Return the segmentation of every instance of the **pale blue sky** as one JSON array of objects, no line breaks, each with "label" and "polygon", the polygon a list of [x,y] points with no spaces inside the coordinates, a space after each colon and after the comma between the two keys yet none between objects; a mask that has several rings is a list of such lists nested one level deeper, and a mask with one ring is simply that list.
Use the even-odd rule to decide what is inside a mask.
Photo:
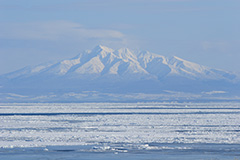
[{"label": "pale blue sky", "polygon": [[83,50],[94,48],[98,43],[116,49],[123,47],[128,47],[132,49],[146,50],[163,55],[168,56],[175,55],[187,60],[211,67],[233,71],[240,71],[240,19],[240,0],[0,0],[0,74],[6,73],[28,65],[32,65],[50,61],[55,61],[73,57]]}]

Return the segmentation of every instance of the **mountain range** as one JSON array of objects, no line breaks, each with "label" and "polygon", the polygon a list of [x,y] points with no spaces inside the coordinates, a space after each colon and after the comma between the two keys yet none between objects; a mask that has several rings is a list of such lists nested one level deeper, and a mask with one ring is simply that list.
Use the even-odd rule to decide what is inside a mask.
[{"label": "mountain range", "polygon": [[0,76],[0,100],[4,102],[56,102],[64,101],[68,102],[111,101],[154,101],[188,99],[237,99],[240,92],[240,76],[234,73],[204,66],[185,60],[175,56],[171,57],[167,57],[146,51],[135,52],[125,48],[114,50],[105,46],[98,45],[94,49],[83,52],[73,58],[54,63],[48,63],[26,67],[16,71],[6,74]]}]

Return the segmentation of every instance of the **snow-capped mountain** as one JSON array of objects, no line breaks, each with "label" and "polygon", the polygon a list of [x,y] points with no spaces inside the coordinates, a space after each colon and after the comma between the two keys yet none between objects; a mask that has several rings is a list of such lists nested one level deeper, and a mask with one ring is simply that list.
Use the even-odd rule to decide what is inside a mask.
[{"label": "snow-capped mountain", "polygon": [[3,76],[7,78],[12,79],[22,77],[29,77],[37,75],[60,76],[70,76],[72,75],[79,76],[79,78],[84,77],[84,75],[96,75],[99,77],[105,75],[117,75],[121,77],[124,76],[141,75],[141,78],[156,77],[159,79],[166,77],[173,76],[179,76],[191,79],[214,79],[218,80],[222,79],[231,81],[237,78],[234,74],[225,71],[214,69],[184,60],[175,56],[170,58],[169,58],[156,54],[145,51],[139,53],[135,53],[126,48],[115,50],[99,45],[91,51],[87,51],[80,54],[72,59],[64,60],[60,62],[52,64],[43,64],[32,67],[26,67],[20,70],[4,75]]},{"label": "snow-capped mountain", "polygon": [[238,76],[230,72],[220,70],[211,68],[187,61],[175,56],[170,58],[146,51],[134,52],[126,48],[116,50],[103,46],[99,45],[92,50],[83,52],[73,58],[67,60],[63,60],[57,63],[48,63],[30,67],[26,67],[17,71],[0,76],[0,84],[2,92],[16,92],[19,94],[23,92],[27,94],[42,92],[40,93],[60,91],[63,93],[68,92],[96,91],[103,93],[160,93],[172,91],[188,92],[192,93],[201,92],[207,93],[211,91],[220,91],[225,90],[222,92],[213,92],[216,93],[230,92],[233,88],[238,89],[239,80]]}]

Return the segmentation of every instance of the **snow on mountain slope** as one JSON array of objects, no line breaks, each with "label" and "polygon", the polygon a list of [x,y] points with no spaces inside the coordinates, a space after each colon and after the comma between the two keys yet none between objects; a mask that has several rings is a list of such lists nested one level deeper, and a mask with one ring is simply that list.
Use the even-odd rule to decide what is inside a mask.
[{"label": "snow on mountain slope", "polygon": [[21,77],[31,76],[39,73],[46,69],[51,67],[54,64],[52,63],[44,63],[36,66],[32,66],[34,67],[28,66],[23,68],[15,71],[13,72],[8,73],[3,75],[2,76],[8,79],[20,78]]},{"label": "snow on mountain slope", "polygon": [[137,79],[145,79],[154,78],[160,80],[169,77],[183,77],[188,79],[197,80],[226,80],[231,81],[236,79],[238,77],[236,75],[229,72],[214,69],[184,60],[175,56],[170,58],[165,57],[157,54],[151,53],[147,51],[143,51],[137,54],[127,48],[123,48],[118,50],[114,50],[110,48],[104,46],[98,45],[92,50],[83,52],[77,56],[73,58],[68,60],[64,60],[54,64],[52,63],[40,65],[33,67],[26,67],[20,70],[4,75],[4,77],[11,79],[29,77],[37,75],[46,76],[46,78],[49,76],[80,77],[84,77],[84,75],[96,75],[99,77],[106,75],[115,75],[124,78],[125,80],[130,79],[133,77]]},{"label": "snow on mountain slope", "polygon": [[75,70],[76,73],[83,74],[94,74],[101,73],[101,72],[104,68],[104,64],[101,62],[100,57],[95,57],[93,58],[86,63],[84,64],[80,67]]},{"label": "snow on mountain slope", "polygon": [[[175,56],[174,56],[170,58],[169,57],[167,64],[168,62],[168,65],[171,69],[171,73],[170,71],[169,76],[174,75],[174,76],[177,75],[185,77],[192,79],[204,79],[215,80],[219,79],[232,80],[231,75],[234,77],[234,75],[228,72],[215,69],[212,69],[208,67],[204,66],[191,62],[187,61]],[[227,76],[223,76],[225,75],[229,75],[229,77]]]},{"label": "snow on mountain slope", "polygon": [[77,59],[64,60],[49,67],[45,70],[44,71],[44,72],[49,74],[64,75],[67,73],[70,68],[80,63],[80,58],[75,58]]},{"label": "snow on mountain slope", "polygon": [[166,58],[163,56],[148,52],[149,51],[142,51],[144,52],[140,52],[140,54],[138,56],[138,60],[141,66],[149,73],[158,77],[158,79],[159,79],[167,75],[171,70],[167,63],[167,58]]},{"label": "snow on mountain slope", "polygon": [[[17,71],[0,76],[0,101],[10,102],[17,100],[27,102],[48,102],[65,100],[72,103],[72,100],[84,102],[85,101],[109,101],[130,100],[136,96],[140,99],[151,100],[155,93],[158,97],[154,100],[167,99],[177,99],[182,97],[187,99],[196,98],[205,99],[220,93],[224,96],[238,97],[240,89],[240,83],[239,76],[229,72],[211,68],[194,63],[174,56],[169,58],[153,53],[146,51],[142,51],[137,53],[125,48],[116,50],[103,46],[99,45],[92,50],[83,52],[75,57],[55,63],[48,63],[30,67],[26,67]],[[67,96],[65,95],[78,95],[77,97]],[[140,96],[143,93],[150,96]]]},{"label": "snow on mountain slope", "polygon": [[137,62],[137,58],[135,54],[134,56],[134,52],[133,54],[129,49],[125,48],[121,48],[123,49],[120,49],[116,51],[115,52],[115,53],[118,57],[124,61],[129,62],[127,61]]},{"label": "snow on mountain slope", "polygon": [[68,74],[74,75],[85,74],[97,74],[102,75],[109,74],[122,75],[143,74],[147,74],[147,72],[142,68],[141,67],[136,59],[138,59],[127,49],[122,49],[115,51],[109,48],[102,46],[97,46],[90,52],[85,54],[85,61],[74,66],[68,72]]}]

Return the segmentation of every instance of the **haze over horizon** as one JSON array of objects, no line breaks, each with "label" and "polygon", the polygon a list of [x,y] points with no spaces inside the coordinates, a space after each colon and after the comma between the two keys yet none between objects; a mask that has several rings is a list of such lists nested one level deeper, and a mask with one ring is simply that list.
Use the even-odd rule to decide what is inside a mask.
[{"label": "haze over horizon", "polygon": [[57,61],[70,58],[80,53],[84,50],[94,48],[96,45],[101,44],[114,49],[118,49],[124,47],[136,50],[147,50],[151,52],[166,56],[176,56],[203,65],[215,68],[231,71],[239,71],[240,64],[239,62],[240,56],[239,52],[240,48],[240,22],[238,18],[240,14],[240,1],[234,0],[138,0],[125,0],[117,1],[104,0],[100,1],[96,0],[84,0],[80,1],[76,0],[53,0],[49,1],[43,0],[38,0],[34,1],[26,0],[19,1],[15,0],[0,0],[0,27],[1,31],[0,38],[0,74],[8,73],[29,65],[34,65],[50,61]]}]

